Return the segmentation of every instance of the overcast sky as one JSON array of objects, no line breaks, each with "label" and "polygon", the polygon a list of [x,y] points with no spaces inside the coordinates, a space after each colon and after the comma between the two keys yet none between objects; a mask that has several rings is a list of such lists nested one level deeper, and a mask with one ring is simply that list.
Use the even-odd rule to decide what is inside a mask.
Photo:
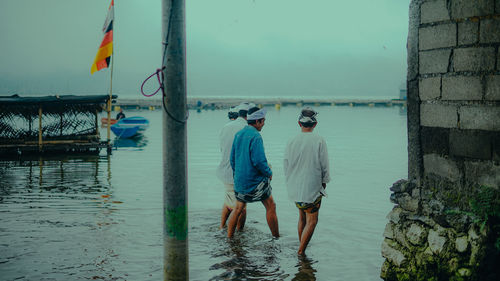
[{"label": "overcast sky", "polygon": [[[187,72],[188,96],[320,96],[345,97],[397,97],[406,79],[406,46],[409,0],[216,0],[186,0]],[[96,94],[109,92],[109,70],[100,71],[91,76],[90,68],[103,36],[101,29],[105,19],[110,0],[0,0],[0,94]],[[161,66],[161,0],[115,0],[115,14],[114,35],[115,57],[113,92],[123,97],[140,97],[140,85],[144,79]]]}]

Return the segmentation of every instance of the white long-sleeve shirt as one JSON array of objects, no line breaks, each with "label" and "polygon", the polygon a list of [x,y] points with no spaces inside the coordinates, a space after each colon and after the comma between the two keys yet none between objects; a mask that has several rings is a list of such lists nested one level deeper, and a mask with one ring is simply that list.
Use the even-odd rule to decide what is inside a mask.
[{"label": "white long-sleeve shirt", "polygon": [[239,117],[235,120],[231,121],[225,125],[221,130],[219,139],[220,141],[221,161],[218,167],[216,172],[217,176],[223,183],[228,184],[234,184],[233,173],[230,163],[230,156],[233,142],[235,134],[247,125],[247,121],[241,117]]},{"label": "white long-sleeve shirt", "polygon": [[330,182],[329,167],[329,161],[327,147],[325,140],[320,136],[312,132],[302,132],[289,141],[285,150],[284,163],[284,169],[289,199],[294,202],[312,203],[322,194],[326,194],[325,190],[321,184]]}]

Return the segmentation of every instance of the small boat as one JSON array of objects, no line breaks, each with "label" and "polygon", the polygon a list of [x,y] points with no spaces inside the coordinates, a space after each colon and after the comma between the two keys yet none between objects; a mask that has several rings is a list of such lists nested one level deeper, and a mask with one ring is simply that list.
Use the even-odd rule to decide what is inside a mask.
[{"label": "small boat", "polygon": [[118,138],[128,138],[136,136],[137,134],[141,134],[149,125],[149,120],[143,117],[136,116],[132,117],[129,117],[121,119],[113,125],[110,128],[116,136]]}]

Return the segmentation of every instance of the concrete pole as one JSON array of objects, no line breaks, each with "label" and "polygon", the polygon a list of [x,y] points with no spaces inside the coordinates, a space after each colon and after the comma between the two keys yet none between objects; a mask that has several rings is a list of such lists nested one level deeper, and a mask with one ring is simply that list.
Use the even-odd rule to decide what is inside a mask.
[{"label": "concrete pole", "polygon": [[188,242],[187,171],[187,130],[186,85],[185,46],[185,0],[162,0],[162,17],[164,48],[162,65],[163,71],[165,95],[163,99],[163,188],[164,210],[164,280],[189,280],[188,259]]}]

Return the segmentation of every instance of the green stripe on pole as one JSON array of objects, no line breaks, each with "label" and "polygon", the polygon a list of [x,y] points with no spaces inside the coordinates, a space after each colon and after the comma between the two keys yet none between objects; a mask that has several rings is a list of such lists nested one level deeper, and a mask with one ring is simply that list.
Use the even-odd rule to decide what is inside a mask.
[{"label": "green stripe on pole", "polygon": [[179,240],[186,240],[187,236],[187,206],[180,206],[172,209],[167,209],[165,212],[165,226],[166,236],[173,237]]}]

